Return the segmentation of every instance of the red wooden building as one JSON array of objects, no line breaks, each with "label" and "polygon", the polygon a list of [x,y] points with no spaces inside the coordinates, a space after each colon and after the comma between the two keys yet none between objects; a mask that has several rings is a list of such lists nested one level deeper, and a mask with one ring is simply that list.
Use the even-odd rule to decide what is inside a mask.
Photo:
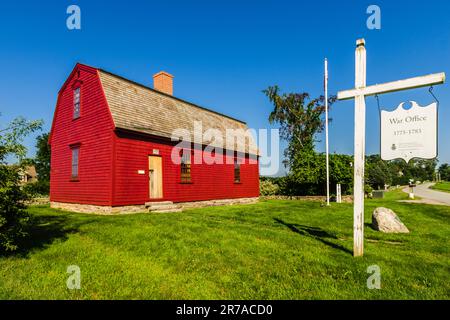
[{"label": "red wooden building", "polygon": [[[146,203],[153,202],[160,204],[171,202],[183,203],[223,199],[253,199],[259,196],[259,175],[255,144],[247,134],[224,146],[225,150],[221,156],[218,142],[211,139],[198,142],[195,138],[195,123],[201,123],[203,133],[209,128],[225,137],[227,129],[234,129],[243,133],[247,128],[245,123],[173,96],[173,78],[169,73],[161,72],[153,76],[154,84],[153,89],[100,69],[81,64],[77,64],[59,92],[49,140],[51,147],[51,164],[50,199],[53,207],[85,212],[117,212],[141,210]],[[188,147],[181,148],[173,138],[174,131],[182,129],[190,133]],[[198,155],[202,159],[222,159],[213,164],[194,161]],[[179,161],[174,161],[174,154],[178,155]]]}]

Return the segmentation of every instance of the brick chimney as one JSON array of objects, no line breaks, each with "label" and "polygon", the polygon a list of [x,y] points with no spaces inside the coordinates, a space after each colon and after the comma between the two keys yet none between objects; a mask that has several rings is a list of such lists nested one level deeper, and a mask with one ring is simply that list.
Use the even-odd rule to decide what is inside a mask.
[{"label": "brick chimney", "polygon": [[165,71],[161,71],[153,75],[154,89],[167,94],[172,95],[173,95],[173,76]]}]

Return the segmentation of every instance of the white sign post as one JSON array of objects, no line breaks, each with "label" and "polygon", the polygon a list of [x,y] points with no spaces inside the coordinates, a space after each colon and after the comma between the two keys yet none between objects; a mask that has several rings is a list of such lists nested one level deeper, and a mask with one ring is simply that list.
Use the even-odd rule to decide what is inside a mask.
[{"label": "white sign post", "polygon": [[341,184],[336,184],[336,202],[338,203],[342,203],[341,188]]},{"label": "white sign post", "polygon": [[[445,83],[445,73],[440,73],[380,84],[370,86],[366,86],[366,52],[364,39],[360,39],[356,41],[355,62],[355,88],[353,89],[338,92],[338,100],[355,99],[355,110],[354,123],[355,127],[354,134],[354,228],[354,248],[353,252],[354,256],[362,256],[363,252],[364,238],[363,234],[364,226],[364,170],[365,148],[365,96],[404,90],[439,84]],[[435,143],[433,140],[429,143]]]}]

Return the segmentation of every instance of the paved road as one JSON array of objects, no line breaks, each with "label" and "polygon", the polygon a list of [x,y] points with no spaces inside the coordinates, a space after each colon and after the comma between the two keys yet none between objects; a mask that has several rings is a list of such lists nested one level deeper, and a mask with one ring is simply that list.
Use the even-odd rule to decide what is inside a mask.
[{"label": "paved road", "polygon": [[[429,189],[430,186],[434,184],[435,183],[424,183],[414,188],[414,194],[422,198],[420,202],[432,204],[437,204],[446,205],[450,206],[450,193],[438,191],[431,189]],[[404,192],[409,193],[409,187],[403,189]]]}]

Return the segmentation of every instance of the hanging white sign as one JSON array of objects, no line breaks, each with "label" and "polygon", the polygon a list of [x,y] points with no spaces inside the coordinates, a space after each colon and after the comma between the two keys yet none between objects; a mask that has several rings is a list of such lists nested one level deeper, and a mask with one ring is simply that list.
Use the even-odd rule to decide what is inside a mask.
[{"label": "hanging white sign", "polygon": [[404,103],[401,103],[395,110],[391,111],[381,110],[381,158],[384,160],[403,159],[407,162],[413,158],[432,159],[437,156],[437,104],[436,102],[424,107],[419,106],[416,102],[411,101],[412,107],[407,110],[403,108]]}]

